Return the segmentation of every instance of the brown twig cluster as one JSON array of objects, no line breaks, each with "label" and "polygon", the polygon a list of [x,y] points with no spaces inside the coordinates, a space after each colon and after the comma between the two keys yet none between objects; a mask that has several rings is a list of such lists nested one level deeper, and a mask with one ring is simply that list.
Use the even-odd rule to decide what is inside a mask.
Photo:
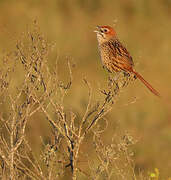
[{"label": "brown twig cluster", "polygon": [[[128,177],[135,178],[134,169],[131,160],[132,155],[129,151],[129,147],[135,143],[130,135],[127,134],[121,137],[115,137],[110,145],[105,145],[101,138],[101,134],[107,129],[108,121],[105,116],[112,108],[117,96],[122,88],[126,86],[128,80],[122,77],[125,80],[118,79],[117,81],[110,77],[108,81],[108,87],[104,90],[99,90],[104,99],[94,103],[92,99],[93,90],[89,82],[85,78],[83,80],[88,89],[89,98],[84,116],[79,117],[71,110],[66,110],[64,100],[69,91],[73,82],[71,62],[68,60],[69,81],[66,84],[60,81],[58,75],[57,64],[50,70],[47,62],[52,48],[52,44],[48,43],[40,32],[38,25],[35,21],[33,27],[27,32],[23,34],[20,40],[16,44],[16,51],[4,56],[2,69],[0,72],[0,106],[1,110],[0,117],[1,128],[0,141],[0,163],[1,161],[0,175],[2,179],[58,179],[66,176],[66,172],[70,171],[73,180],[79,177],[85,176],[90,179],[104,179],[123,178]],[[40,113],[48,121],[51,128],[51,139],[47,144],[42,137],[42,146],[40,158],[36,157],[28,140],[26,133],[27,125],[30,119]],[[92,142],[97,159],[96,164],[91,166],[93,159],[87,159],[88,170],[86,170],[79,165],[80,157],[87,157],[88,151],[82,150],[82,145],[87,143],[87,147],[89,146],[85,139],[93,135]],[[99,127],[101,119],[106,123],[105,129]],[[15,76],[21,76],[21,82],[14,83]]]}]

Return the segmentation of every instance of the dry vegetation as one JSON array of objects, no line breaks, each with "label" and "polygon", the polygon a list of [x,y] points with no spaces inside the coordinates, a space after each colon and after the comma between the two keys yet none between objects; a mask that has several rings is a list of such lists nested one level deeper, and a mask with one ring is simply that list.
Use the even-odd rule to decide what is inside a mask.
[{"label": "dry vegetation", "polygon": [[[1,0],[0,6],[0,106],[0,179],[85,179],[119,179],[155,180],[162,179],[169,179],[171,166],[170,152],[171,146],[170,120],[171,98],[170,93],[171,89],[169,76],[171,76],[170,63],[171,52],[170,47],[171,38],[170,34],[171,30],[171,5],[169,1],[131,1],[114,1],[109,4],[104,0],[84,1],[77,0],[73,1],[54,0],[50,1],[36,1],[32,0],[24,1],[5,1]],[[96,38],[93,29],[96,25],[108,24],[116,24],[117,31],[122,42],[126,44],[134,59],[136,68],[164,97],[160,100],[155,97],[136,80],[132,77],[125,76],[121,73],[116,81],[113,76],[105,72],[101,66],[98,55]]]},{"label": "dry vegetation", "polygon": [[[2,58],[3,62],[1,70],[1,103],[1,109],[5,108],[7,113],[2,111],[0,116],[1,122],[1,143],[0,147],[1,167],[1,179],[56,179],[64,177],[67,169],[69,167],[73,179],[81,178],[96,179],[102,178],[109,179],[117,179],[136,178],[134,170],[134,164],[132,161],[133,152],[130,148],[135,142],[131,136],[127,133],[121,135],[117,134],[113,136],[111,144],[106,144],[102,141],[101,136],[108,128],[108,120],[103,117],[111,110],[113,105],[120,90],[126,86],[131,78],[125,77],[120,77],[117,81],[110,77],[108,84],[108,88],[99,92],[103,96],[103,100],[95,102],[92,101],[92,89],[90,83],[85,79],[83,79],[88,91],[89,97],[88,103],[84,115],[79,117],[71,110],[66,110],[64,100],[72,85],[72,64],[68,58],[69,81],[65,84],[59,79],[57,67],[57,63],[51,71],[47,63],[49,55],[53,49],[53,45],[47,42],[41,33],[35,21],[29,31],[23,33],[20,39],[16,44],[16,49]],[[26,135],[26,130],[28,122],[32,116],[41,113],[43,117],[51,128],[51,133],[49,142],[45,142],[42,138],[42,143],[41,154],[36,158]],[[20,84],[12,85],[18,69],[21,72],[22,80]],[[87,150],[81,148],[83,144],[92,148],[95,152],[93,159]],[[86,159],[85,165],[88,167],[85,170],[79,163],[82,159]],[[85,141],[87,136],[92,136],[91,144]],[[104,121],[100,127],[99,121]]]}]

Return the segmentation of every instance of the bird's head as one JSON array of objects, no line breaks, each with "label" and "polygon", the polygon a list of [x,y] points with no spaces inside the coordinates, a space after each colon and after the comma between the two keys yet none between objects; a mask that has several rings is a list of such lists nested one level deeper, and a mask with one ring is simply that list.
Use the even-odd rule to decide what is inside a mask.
[{"label": "bird's head", "polygon": [[95,31],[93,32],[96,32],[98,41],[100,44],[104,43],[110,40],[111,39],[116,38],[116,33],[114,29],[112,27],[108,26],[97,26]]}]

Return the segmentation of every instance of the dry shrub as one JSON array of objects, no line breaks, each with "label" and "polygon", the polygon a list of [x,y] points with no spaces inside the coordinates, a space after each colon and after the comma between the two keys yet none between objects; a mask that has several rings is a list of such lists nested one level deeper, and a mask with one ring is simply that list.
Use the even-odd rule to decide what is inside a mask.
[{"label": "dry shrub", "polygon": [[[1,108],[0,119],[1,123],[0,158],[1,164],[0,173],[1,179],[57,179],[66,177],[68,172],[73,179],[136,179],[132,158],[133,154],[132,147],[136,142],[129,133],[115,133],[111,140],[111,144],[105,144],[102,136],[108,128],[108,121],[104,116],[112,109],[121,89],[125,87],[134,78],[127,75],[121,74],[117,79],[112,77],[108,78],[107,89],[98,91],[104,99],[94,102],[92,99],[93,90],[89,82],[85,79],[83,79],[89,93],[89,99],[86,110],[83,116],[79,117],[71,110],[66,110],[64,100],[72,85],[72,64],[68,58],[68,69],[70,76],[67,84],[63,83],[58,76],[57,64],[51,69],[49,68],[48,61],[49,56],[53,49],[54,45],[48,42],[41,33],[36,21],[34,22],[16,43],[16,48],[13,52],[9,53],[3,57],[3,63],[0,72],[0,104]],[[41,155],[37,158],[30,145],[27,138],[26,133],[27,124],[32,116],[39,113],[41,113],[49,123],[51,130],[51,140],[46,143],[42,137]],[[82,158],[86,160],[86,169],[81,167],[80,162]],[[93,137],[90,143],[84,140],[89,137]],[[19,80],[16,81],[16,76],[20,76]],[[86,149],[81,145],[88,146]],[[89,147],[92,150],[89,152]],[[92,156],[91,152],[94,152]]]}]

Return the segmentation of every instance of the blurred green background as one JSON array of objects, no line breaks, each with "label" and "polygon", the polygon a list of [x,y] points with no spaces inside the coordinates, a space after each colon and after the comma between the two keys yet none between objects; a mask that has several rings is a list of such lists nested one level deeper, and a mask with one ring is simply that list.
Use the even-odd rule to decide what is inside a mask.
[{"label": "blurred green background", "polygon": [[[171,176],[170,170],[171,168],[171,160],[170,156],[171,152],[171,48],[171,0],[138,0],[117,0],[110,1],[104,0],[18,0],[0,0],[0,52],[9,51],[15,48],[15,42],[34,19],[37,19],[40,29],[48,41],[56,44],[55,49],[59,63],[59,73],[62,79],[67,79],[67,69],[66,71],[67,57],[71,58],[76,65],[73,72],[74,81],[71,91],[66,100],[66,106],[71,107],[76,113],[81,115],[84,111],[86,106],[88,94],[82,80],[85,76],[91,84],[94,90],[94,96],[95,98],[99,87],[103,87],[107,80],[108,74],[102,68],[98,52],[96,36],[93,31],[96,25],[110,25],[115,27],[119,38],[126,46],[130,52],[134,60],[136,70],[142,74],[162,95],[161,99],[157,98],[146,89],[138,80],[122,91],[118,101],[114,105],[113,110],[106,116],[109,120],[109,125],[108,130],[105,134],[105,140],[110,142],[111,137],[115,131],[116,123],[122,129],[132,133],[138,141],[135,147],[135,157],[136,169],[140,168],[147,172],[152,170],[158,168],[162,177],[167,177]],[[35,149],[39,149],[40,140],[40,136],[46,136],[47,132],[47,124],[39,117],[30,121],[29,122],[28,136],[32,145]],[[53,66],[54,57],[49,60],[49,66]],[[16,74],[15,81],[19,78],[20,74]]]}]

